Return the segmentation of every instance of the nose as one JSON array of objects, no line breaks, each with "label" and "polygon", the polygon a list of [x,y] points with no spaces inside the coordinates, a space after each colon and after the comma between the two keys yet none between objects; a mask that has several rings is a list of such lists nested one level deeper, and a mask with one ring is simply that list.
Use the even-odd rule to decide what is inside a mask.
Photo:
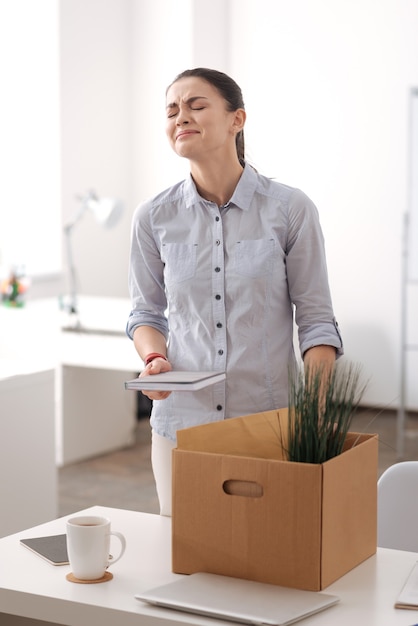
[{"label": "nose", "polygon": [[188,115],[187,112],[187,108],[183,106],[180,106],[178,112],[176,120],[176,125],[179,126],[189,123]]}]

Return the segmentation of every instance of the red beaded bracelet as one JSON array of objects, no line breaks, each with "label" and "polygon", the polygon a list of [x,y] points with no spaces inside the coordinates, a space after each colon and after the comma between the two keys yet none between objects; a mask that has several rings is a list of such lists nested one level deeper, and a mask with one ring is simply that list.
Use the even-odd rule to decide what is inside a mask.
[{"label": "red beaded bracelet", "polygon": [[157,358],[161,358],[165,360],[166,361],[168,360],[167,357],[160,353],[151,353],[147,355],[144,360],[146,366],[150,363],[155,359]]}]

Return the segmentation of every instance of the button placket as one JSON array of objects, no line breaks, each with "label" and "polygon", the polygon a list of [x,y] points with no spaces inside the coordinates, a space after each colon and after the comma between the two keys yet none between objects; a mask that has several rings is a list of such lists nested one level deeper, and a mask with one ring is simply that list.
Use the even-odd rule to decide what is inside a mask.
[{"label": "button placket", "polygon": [[[214,359],[215,369],[224,371],[226,368],[226,322],[225,302],[224,261],[223,236],[222,227],[222,220],[217,214],[215,218],[214,235],[214,241],[212,257],[212,303],[213,318],[215,325],[215,334],[214,338],[215,350]],[[215,386],[224,389],[216,392],[215,403],[216,410],[219,414],[223,413],[225,405],[225,385]]]}]

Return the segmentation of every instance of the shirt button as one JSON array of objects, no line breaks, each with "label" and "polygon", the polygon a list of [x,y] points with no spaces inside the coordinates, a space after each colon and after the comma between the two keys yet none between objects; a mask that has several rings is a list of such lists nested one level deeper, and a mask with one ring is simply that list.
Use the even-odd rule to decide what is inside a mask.
[{"label": "shirt button", "polygon": [[221,411],[223,407],[221,406],[223,405],[217,405],[216,409],[219,411]]},{"label": "shirt button", "polygon": [[215,218],[217,222],[220,220],[219,216],[215,216],[217,217]]},{"label": "shirt button", "polygon": [[220,272],[221,270],[221,268],[220,267],[216,267],[215,270],[215,272]]},{"label": "shirt button", "polygon": [[222,324],[223,323],[219,322],[216,324],[217,328],[222,328]]},{"label": "shirt button", "polygon": [[220,242],[219,238],[217,241],[216,239],[216,245],[219,246],[221,242]]},{"label": "shirt button", "polygon": [[218,353],[219,355],[223,355],[224,352],[221,348],[219,351],[218,349]]},{"label": "shirt button", "polygon": [[221,299],[221,295],[217,294],[215,297],[216,300],[220,300]]}]

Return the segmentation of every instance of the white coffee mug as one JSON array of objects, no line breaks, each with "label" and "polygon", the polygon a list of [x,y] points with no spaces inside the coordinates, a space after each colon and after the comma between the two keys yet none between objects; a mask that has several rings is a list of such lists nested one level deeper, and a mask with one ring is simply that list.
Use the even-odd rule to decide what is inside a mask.
[{"label": "white coffee mug", "polygon": [[124,536],[118,532],[111,531],[111,523],[108,518],[97,516],[78,516],[67,520],[67,548],[70,565],[73,576],[80,580],[97,580],[103,577],[110,563],[109,556],[111,535],[117,536],[121,544],[121,550],[118,556],[111,559],[112,566],[122,557],[126,548],[126,541]]}]

